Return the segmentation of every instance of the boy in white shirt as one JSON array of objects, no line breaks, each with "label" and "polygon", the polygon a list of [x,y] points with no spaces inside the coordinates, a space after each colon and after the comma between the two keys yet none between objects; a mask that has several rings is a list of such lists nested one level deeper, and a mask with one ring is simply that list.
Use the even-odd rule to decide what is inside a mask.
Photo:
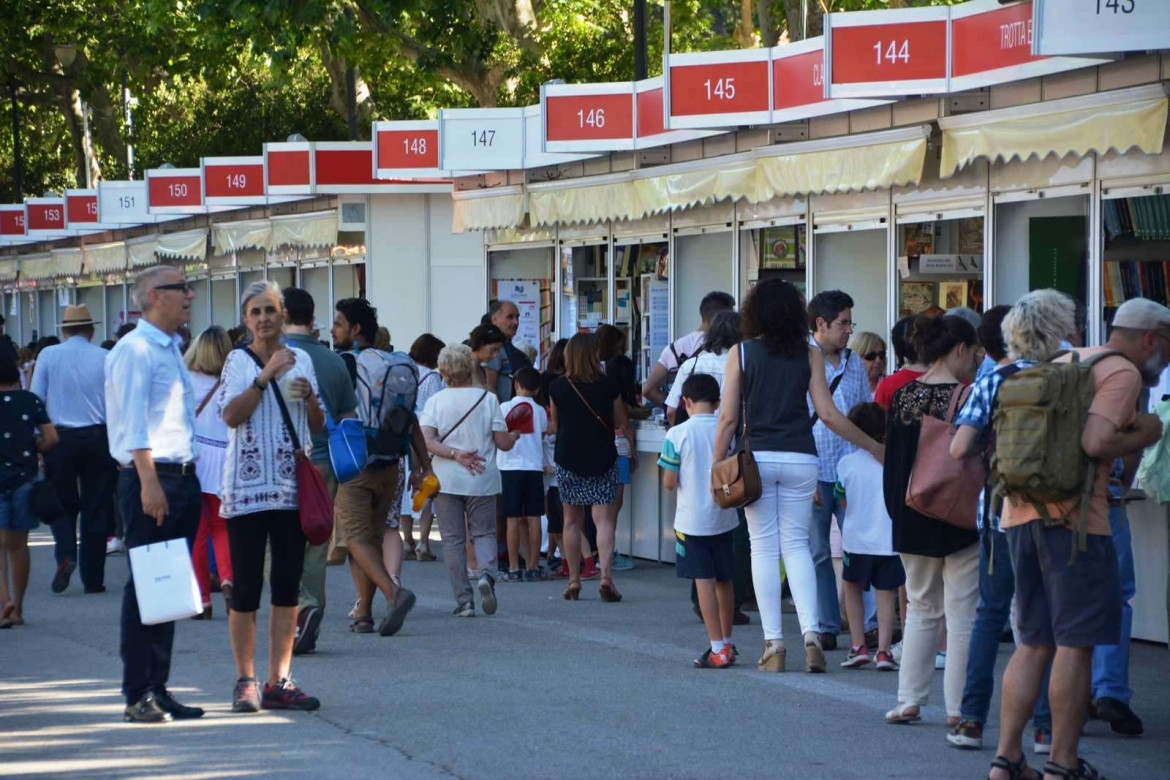
[{"label": "boy in white shirt", "polygon": [[[847,668],[858,668],[871,662],[865,639],[862,592],[871,587],[876,591],[879,635],[876,668],[880,671],[896,671],[898,667],[890,651],[894,625],[894,601],[897,591],[906,582],[901,560],[892,547],[892,522],[886,510],[883,492],[883,466],[866,451],[858,450],[842,458],[837,466],[836,498],[845,513],[842,529],[843,568],[846,608],[851,634],[851,645],[847,658],[840,666]],[[876,403],[860,403],[851,409],[847,418],[877,442],[885,441],[886,413]]]},{"label": "boy in white shirt", "polygon": [[[539,564],[542,532],[541,521],[545,506],[543,448],[542,441],[547,429],[547,413],[533,398],[541,385],[539,373],[529,366],[514,373],[514,398],[500,406],[505,419],[517,406],[526,405],[530,407],[532,419],[532,433],[522,433],[512,449],[497,456],[502,482],[503,510],[507,520],[507,544],[510,570],[506,577],[511,582],[546,580],[548,575]],[[520,568],[519,549],[522,534],[525,540],[525,558],[527,571]]]},{"label": "boy in white shirt", "polygon": [[685,422],[668,430],[658,462],[663,469],[663,485],[668,490],[678,490],[674,522],[676,537],[676,577],[695,580],[702,617],[711,646],[693,662],[696,668],[726,668],[733,664],[737,654],[732,642],[735,562],[732,537],[739,520],[734,510],[720,508],[714,501],[710,487],[710,476],[715,440],[720,389],[716,378],[705,374],[693,374],[683,383],[681,396],[689,417]]}]

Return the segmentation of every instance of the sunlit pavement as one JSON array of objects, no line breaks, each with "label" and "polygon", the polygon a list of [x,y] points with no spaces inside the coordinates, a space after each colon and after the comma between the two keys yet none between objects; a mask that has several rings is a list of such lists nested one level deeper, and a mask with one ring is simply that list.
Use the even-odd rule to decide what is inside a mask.
[{"label": "sunlit pavement", "polygon": [[[940,672],[921,725],[886,726],[881,715],[895,703],[897,675],[838,668],[845,652],[831,652],[829,675],[805,675],[795,616],[785,615],[785,632],[792,639],[786,675],[766,675],[753,670],[762,639],[757,620],[736,634],[745,665],[728,670],[693,670],[690,662],[704,647],[703,629],[690,611],[686,583],[675,579],[672,568],[640,561],[634,571],[617,575],[625,601],[612,606],[598,601],[596,582],[585,582],[581,603],[562,601],[563,583],[500,584],[498,614],[457,620],[442,564],[407,562],[403,580],[419,594],[418,605],[397,637],[350,634],[345,614],[352,604],[352,582],[344,568],[329,569],[329,605],[317,654],[294,659],[293,677],[323,703],[318,713],[232,715],[229,707],[234,674],[221,598],[215,594],[213,622],[184,621],[178,628],[170,689],[180,701],[208,709],[202,719],[148,727],[123,723],[118,652],[118,618],[127,558],[108,559],[107,594],[84,596],[76,575],[66,593],[53,597],[48,586],[53,570],[50,538],[43,528],[33,536],[33,580],[24,626],[0,632],[0,776],[95,778],[138,776],[188,778],[291,776],[362,778],[638,777],[985,778],[997,733],[994,723],[987,729],[983,752],[961,752],[946,744]],[[1170,747],[1170,668],[1166,648],[1138,644],[1133,653],[1134,708],[1145,721],[1146,736],[1123,740],[1098,721],[1088,725],[1082,753],[1111,778],[1165,777]]]}]

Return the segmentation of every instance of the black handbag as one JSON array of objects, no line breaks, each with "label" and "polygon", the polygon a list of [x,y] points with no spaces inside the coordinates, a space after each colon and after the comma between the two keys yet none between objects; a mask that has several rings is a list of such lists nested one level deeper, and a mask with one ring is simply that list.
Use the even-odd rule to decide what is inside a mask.
[{"label": "black handbag", "polygon": [[46,523],[52,523],[59,519],[64,513],[64,508],[60,501],[55,488],[49,480],[39,479],[33,483],[30,495],[30,507],[33,515],[39,520]]}]

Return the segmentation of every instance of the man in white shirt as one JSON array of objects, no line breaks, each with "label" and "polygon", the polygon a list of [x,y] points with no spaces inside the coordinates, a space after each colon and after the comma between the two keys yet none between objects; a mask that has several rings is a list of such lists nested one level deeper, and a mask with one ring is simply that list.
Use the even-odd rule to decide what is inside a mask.
[{"label": "man in white shirt", "polygon": [[672,373],[677,371],[683,361],[699,352],[705,342],[706,333],[714,316],[723,311],[735,311],[735,298],[726,292],[713,291],[708,293],[701,301],[700,308],[701,323],[699,329],[677,339],[665,348],[642,386],[642,396],[656,405],[664,404],[666,397],[663,387]]},{"label": "man in white shirt", "polygon": [[[45,453],[46,472],[60,499],[65,514],[52,524],[58,567],[52,581],[52,591],[59,594],[67,588],[74,568],[78,565],[85,594],[105,592],[104,573],[107,539],[114,531],[114,491],[117,465],[109,456],[104,395],[106,350],[92,343],[95,323],[86,304],[66,307],[61,326],[64,342],[44,349],[37,358],[30,390],[43,400],[60,437],[59,445]],[[80,550],[77,539],[80,518]]]},{"label": "man in white shirt", "polygon": [[[135,280],[134,299],[143,314],[138,326],[118,342],[107,358],[105,391],[110,453],[120,465],[118,494],[127,548],[183,538],[190,547],[199,525],[202,498],[194,464],[195,401],[191,382],[180,352],[179,328],[188,322],[194,293],[181,271],[171,266],[156,266],[141,272]],[[161,723],[177,718],[198,718],[204,710],[179,704],[167,691],[175,623],[142,625],[132,571],[123,596],[120,652],[124,667],[122,691],[127,703],[124,719],[135,723]]]}]

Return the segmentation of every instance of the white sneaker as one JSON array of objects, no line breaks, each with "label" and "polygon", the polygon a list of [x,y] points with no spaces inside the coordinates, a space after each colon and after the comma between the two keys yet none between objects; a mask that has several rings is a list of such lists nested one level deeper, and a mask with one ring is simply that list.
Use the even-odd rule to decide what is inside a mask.
[{"label": "white sneaker", "polygon": [[123,541],[116,537],[112,537],[107,540],[106,555],[111,556],[125,553],[125,547]]},{"label": "white sneaker", "polygon": [[946,666],[946,652],[941,652],[936,652],[934,664],[935,670],[945,670]]},{"label": "white sneaker", "polygon": [[891,654],[895,662],[900,664],[902,655],[903,646],[903,642],[899,641],[891,646]]}]

